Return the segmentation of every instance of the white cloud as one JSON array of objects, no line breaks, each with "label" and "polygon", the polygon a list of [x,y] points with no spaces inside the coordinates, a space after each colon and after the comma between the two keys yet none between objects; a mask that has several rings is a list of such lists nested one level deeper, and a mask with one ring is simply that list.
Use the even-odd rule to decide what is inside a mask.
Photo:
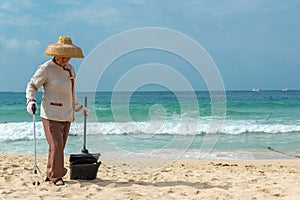
[{"label": "white cloud", "polygon": [[21,0],[23,1],[15,0],[5,0],[1,2],[0,3],[0,26],[5,26],[20,27],[38,25],[43,24],[39,16],[38,18],[35,13],[39,11],[35,4],[29,0]]},{"label": "white cloud", "polygon": [[5,44],[7,48],[16,49],[18,49],[20,46],[18,39],[15,38],[7,40]]},{"label": "white cloud", "polygon": [[78,6],[66,8],[64,12],[52,14],[48,17],[54,19],[59,20],[63,19],[63,22],[66,23],[70,22],[92,24],[100,24],[105,25],[110,23],[117,22],[120,18],[120,14],[117,9],[116,10],[113,6],[109,6],[90,4],[83,4]]},{"label": "white cloud", "polygon": [[23,7],[30,7],[32,5],[31,1],[27,0],[21,0],[23,1],[17,0],[4,0],[4,1],[0,3],[0,9],[5,11],[16,12],[21,10],[25,8]]},{"label": "white cloud", "polygon": [[3,36],[0,36],[0,44],[3,48],[8,49],[18,49],[20,45],[19,46],[19,42],[18,39],[14,38],[9,39]]},{"label": "white cloud", "polygon": [[30,53],[35,52],[40,45],[39,41],[35,40],[23,40],[16,38],[6,38],[5,36],[1,36],[0,34],[0,45],[3,49],[8,50],[14,50],[21,51],[26,53]]}]

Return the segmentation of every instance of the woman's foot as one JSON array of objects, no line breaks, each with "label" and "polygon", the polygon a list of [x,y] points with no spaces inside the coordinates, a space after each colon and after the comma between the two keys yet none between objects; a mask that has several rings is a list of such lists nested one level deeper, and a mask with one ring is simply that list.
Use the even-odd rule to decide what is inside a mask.
[{"label": "woman's foot", "polygon": [[62,186],[65,185],[64,182],[62,178],[57,179],[54,183],[54,185],[58,186]]}]

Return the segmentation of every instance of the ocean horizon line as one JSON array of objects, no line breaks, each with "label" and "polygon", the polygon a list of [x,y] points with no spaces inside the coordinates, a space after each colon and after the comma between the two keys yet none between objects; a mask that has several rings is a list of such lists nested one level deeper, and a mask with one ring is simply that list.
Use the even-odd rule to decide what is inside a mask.
[{"label": "ocean horizon line", "polygon": [[[95,93],[93,92],[99,93],[97,92],[109,93],[116,92],[120,93],[143,92],[173,92],[174,91],[167,90],[147,90],[127,91],[121,91],[103,90],[98,90],[94,91],[76,91],[76,93]],[[284,92],[295,91],[300,91],[300,89],[288,89],[288,91],[283,91],[283,89],[260,89],[260,91],[256,93],[263,92],[276,92],[280,91]],[[175,93],[176,92],[224,92],[219,90],[220,91],[214,90],[215,91],[205,90],[174,90]],[[252,89],[247,90],[241,89],[243,90],[225,90],[225,92],[253,92]],[[0,91],[0,93],[26,93],[26,91],[15,91],[12,90],[8,91]],[[40,93],[42,93],[42,91],[37,92]]]}]

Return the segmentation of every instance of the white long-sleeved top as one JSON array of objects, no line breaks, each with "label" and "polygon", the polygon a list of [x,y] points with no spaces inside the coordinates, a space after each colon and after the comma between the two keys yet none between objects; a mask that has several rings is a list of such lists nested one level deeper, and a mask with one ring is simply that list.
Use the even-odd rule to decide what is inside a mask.
[{"label": "white long-sleeved top", "polygon": [[75,86],[75,74],[74,69],[72,65],[68,64],[64,67],[62,67],[57,64],[51,59],[40,66],[31,79],[31,80],[27,85],[26,93],[27,103],[35,98],[39,88],[43,85],[43,95],[40,112],[40,116],[46,119],[58,121],[67,121],[71,122],[74,121],[74,111],[78,111],[83,108],[80,102],[78,101],[74,90]]}]

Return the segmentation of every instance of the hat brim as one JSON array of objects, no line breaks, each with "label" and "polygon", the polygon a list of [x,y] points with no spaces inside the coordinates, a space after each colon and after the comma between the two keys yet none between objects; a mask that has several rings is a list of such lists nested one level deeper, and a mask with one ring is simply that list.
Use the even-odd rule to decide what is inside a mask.
[{"label": "hat brim", "polygon": [[80,48],[74,45],[66,44],[52,44],[48,45],[44,53],[45,55],[52,56],[66,57],[73,58],[84,58],[82,51]]}]

